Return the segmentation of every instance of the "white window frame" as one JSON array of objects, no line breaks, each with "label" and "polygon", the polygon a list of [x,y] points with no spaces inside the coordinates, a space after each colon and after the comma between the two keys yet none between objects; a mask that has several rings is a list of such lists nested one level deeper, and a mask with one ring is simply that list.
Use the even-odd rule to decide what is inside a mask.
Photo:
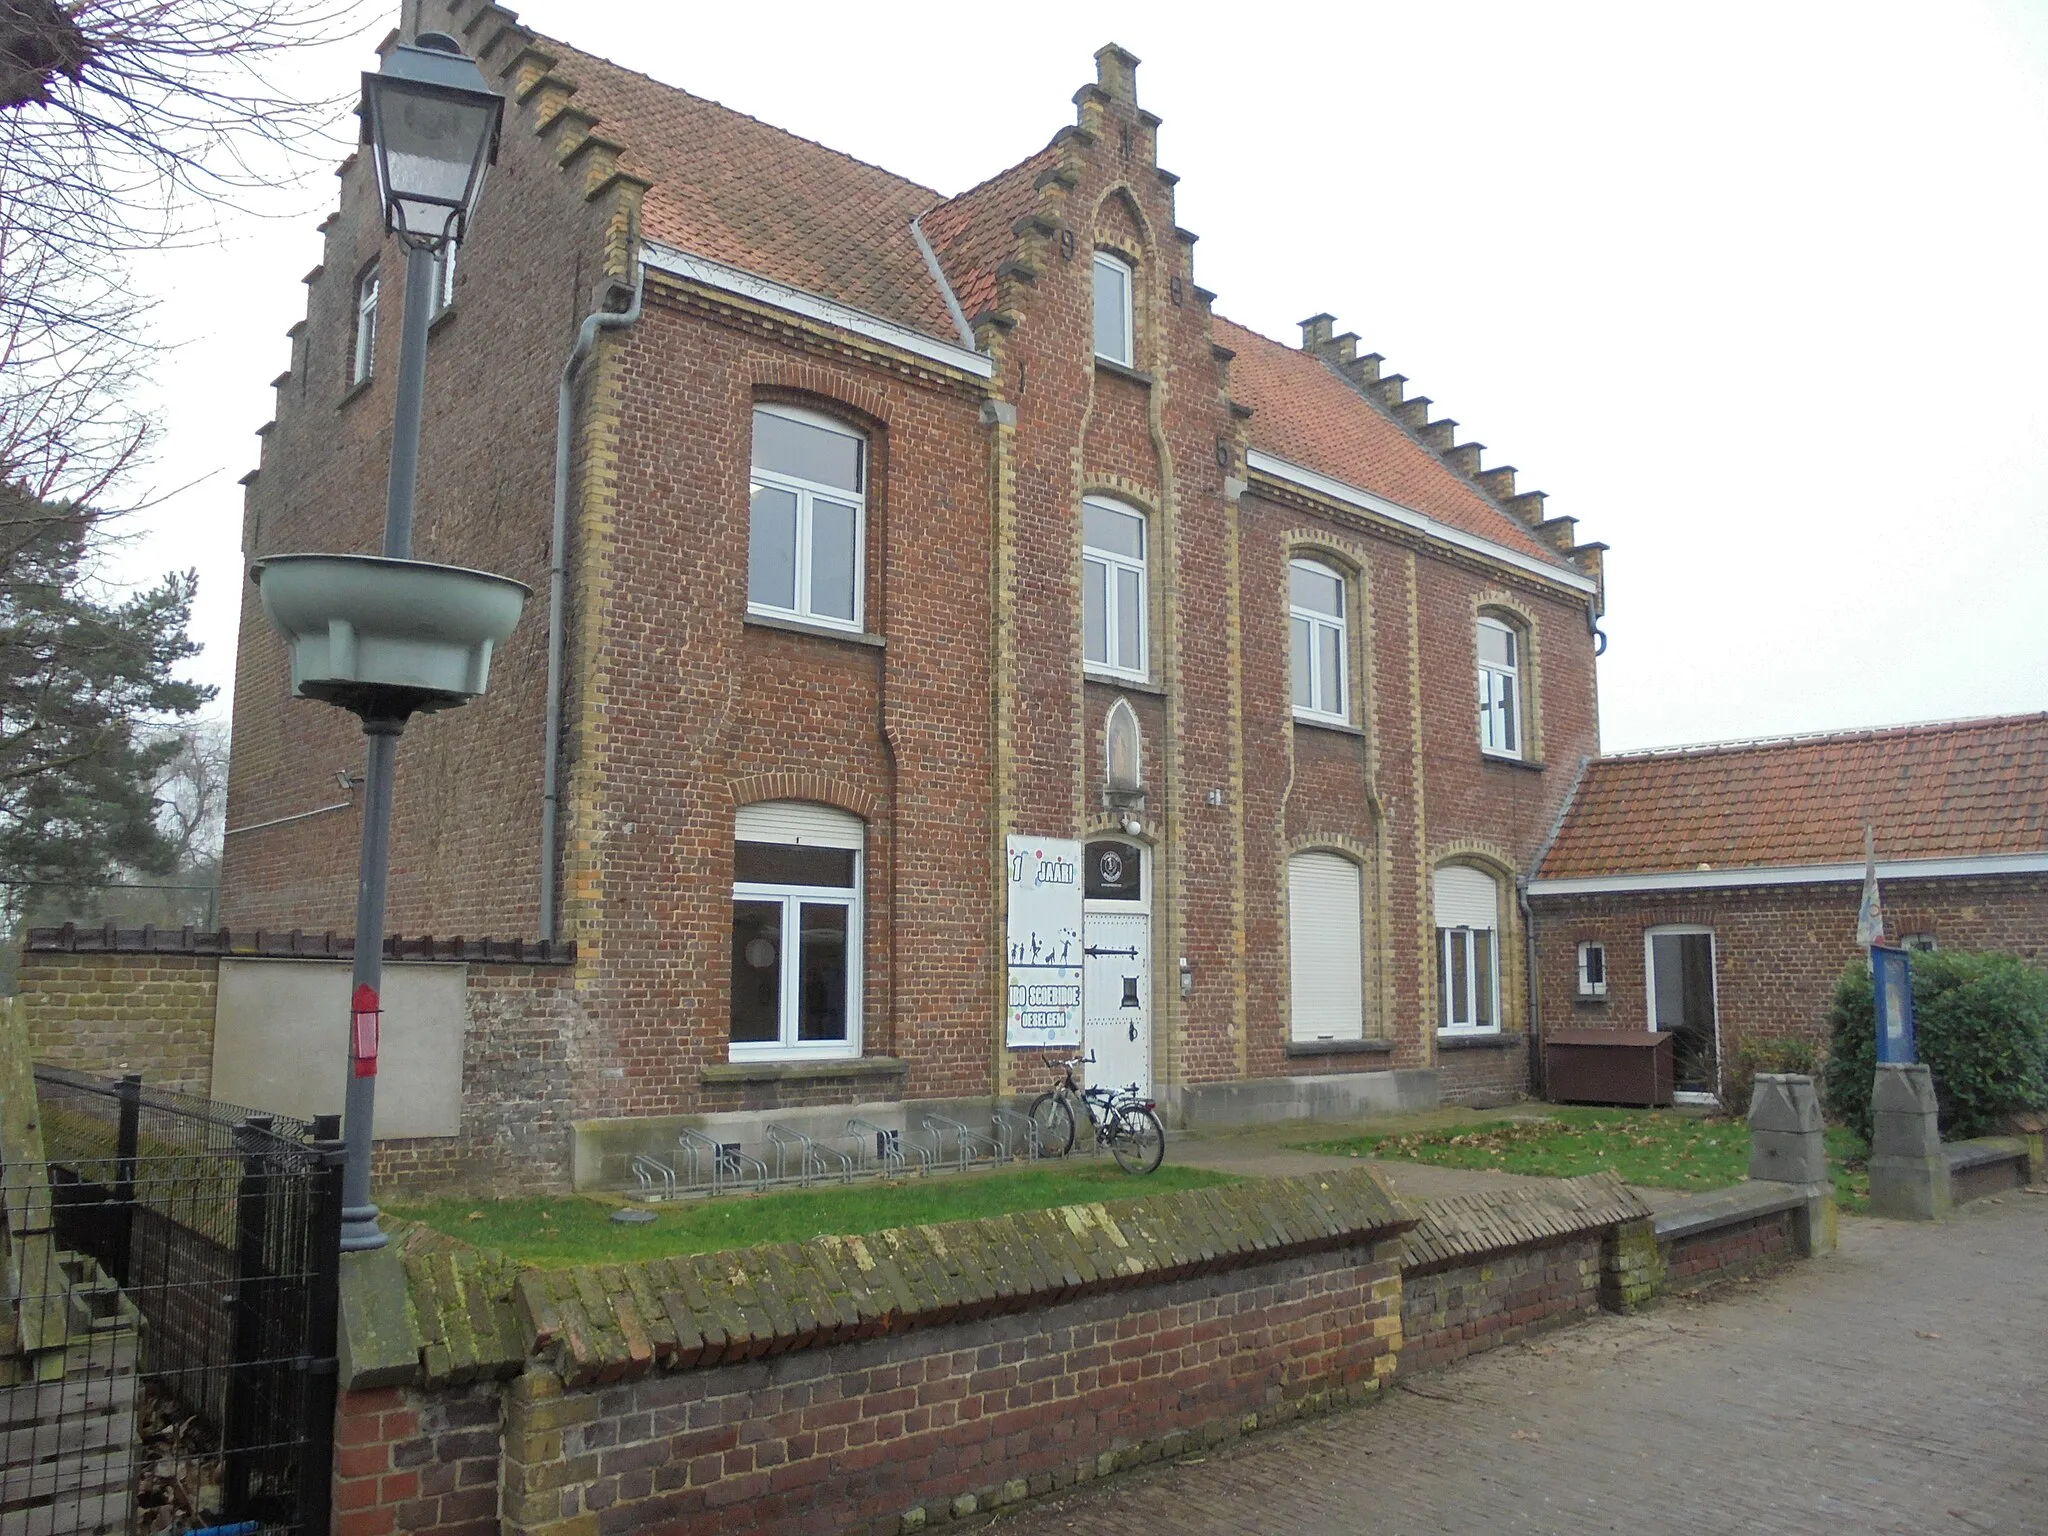
[{"label": "white window frame", "polygon": [[[1104,352],[1096,345],[1095,356],[1125,367],[1135,367],[1134,309],[1135,305],[1135,268],[1130,262],[1112,252],[1099,250],[1095,252],[1091,276],[1091,307],[1096,296],[1094,272],[1100,270],[1113,270],[1121,276],[1123,297],[1121,319],[1122,356]],[[1096,340],[1100,335],[1100,324],[1094,324]]]},{"label": "white window frame", "polygon": [[[1607,975],[1605,946],[1603,941],[1581,941],[1577,946],[1577,992],[1580,997],[1605,997],[1607,993]],[[1600,975],[1596,980],[1589,977],[1589,955],[1597,952],[1600,957]]]},{"label": "white window frame", "polygon": [[[1334,618],[1322,611],[1297,605],[1289,598],[1290,646],[1297,621],[1309,625],[1308,661],[1311,699],[1322,697],[1322,647],[1319,642],[1323,631],[1335,631],[1338,641],[1337,711],[1331,712],[1315,707],[1292,703],[1294,717],[1319,723],[1351,724],[1349,677],[1349,583],[1342,571],[1319,560],[1305,557],[1289,560],[1289,573],[1301,568],[1336,581],[1341,612]],[[1292,702],[1294,660],[1291,655],[1288,682]]]},{"label": "white window frame", "polygon": [[370,380],[374,372],[378,313],[381,285],[381,273],[377,267],[373,267],[359,277],[356,289],[355,325],[351,361],[350,386],[354,387]]},{"label": "white window frame", "polygon": [[[756,486],[767,486],[793,493],[797,498],[795,606],[788,609],[754,601],[749,591],[747,612],[853,633],[864,631],[865,538],[868,489],[872,481],[872,445],[866,434],[828,415],[788,405],[756,403],[749,418],[750,438],[749,504]],[[858,492],[752,466],[752,422],[764,413],[836,433],[862,443],[862,487]],[[855,506],[853,553],[853,613],[851,619],[813,612],[810,607],[812,518],[816,497],[842,504],[850,502]],[[751,532],[748,567],[751,574]]]},{"label": "white window frame", "polygon": [[[774,1060],[828,1060],[856,1058],[862,1054],[864,955],[863,951],[865,855],[863,845],[846,849],[846,842],[829,835],[823,838],[758,833],[735,838],[735,842],[785,842],[798,846],[830,846],[854,853],[851,887],[823,887],[734,880],[732,902],[780,902],[784,938],[780,955],[780,1015],[778,1040],[771,1042],[741,1042],[728,1039],[729,1059],[735,1062]],[[801,912],[803,905],[836,905],[848,910],[846,977],[847,1035],[843,1041],[807,1042],[800,1040]],[[800,937],[797,943],[787,942],[793,932]]]},{"label": "white window frame", "polygon": [[[1487,755],[1516,760],[1524,758],[1529,734],[1527,702],[1521,685],[1526,639],[1522,629],[1494,616],[1482,615],[1477,619],[1474,638],[1478,688],[1478,725],[1481,749]],[[1507,636],[1514,663],[1505,667],[1479,658],[1478,630],[1491,629]],[[1514,739],[1511,745],[1499,741],[1499,700],[1505,692],[1513,718]]]},{"label": "white window frame", "polygon": [[[1084,497],[1082,653],[1086,674],[1144,682],[1149,680],[1149,559],[1151,546],[1149,519],[1143,511],[1108,497]],[[1085,507],[1095,506],[1139,521],[1143,554],[1136,558],[1117,552],[1099,549],[1085,542]],[[1119,652],[1119,583],[1116,577],[1120,571],[1136,572],[1138,583],[1138,658],[1131,665]],[[1086,656],[1086,588],[1092,564],[1101,570],[1104,587],[1105,642],[1112,660],[1096,660]]]},{"label": "white window frame", "polygon": [[[1709,968],[1717,1081],[1724,1068],[1719,1014],[1718,939],[1713,927],[1697,924],[1674,923],[1653,926],[1644,930],[1644,990],[1646,1027],[1654,1033],[1657,1029],[1657,1001],[1655,941],[1658,937],[1705,935],[1709,942]],[[1713,1105],[1720,1102],[1718,1092],[1674,1091],[1674,1104]]]},{"label": "white window frame", "polygon": [[[1475,866],[1452,865],[1439,867],[1438,878],[1446,868],[1470,869],[1488,881],[1494,896],[1493,924],[1481,928],[1470,924],[1447,925],[1437,922],[1439,1000],[1438,1033],[1440,1037],[1494,1036],[1502,1033],[1504,1024],[1502,1012],[1503,980],[1499,906],[1503,887],[1499,876]],[[1490,956],[1488,1002],[1491,1023],[1479,1024],[1478,951],[1483,942]],[[1463,950],[1465,984],[1463,998],[1451,997],[1450,979],[1456,974],[1453,956]]]}]

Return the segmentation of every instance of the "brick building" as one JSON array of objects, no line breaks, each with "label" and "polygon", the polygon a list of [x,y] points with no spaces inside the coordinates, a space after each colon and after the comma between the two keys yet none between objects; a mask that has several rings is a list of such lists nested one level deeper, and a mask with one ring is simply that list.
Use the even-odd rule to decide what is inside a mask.
[{"label": "brick building", "polygon": [[[952,198],[536,34],[479,0],[422,0],[420,27],[451,32],[509,94],[504,144],[468,241],[443,276],[431,346],[416,555],[516,575],[538,594],[476,706],[416,722],[400,745],[390,922],[397,931],[571,939],[577,1024],[556,1084],[584,1119],[683,1115],[1035,1090],[1041,1053],[1005,1044],[1008,840],[1052,839],[1083,852],[1088,1037],[1107,1079],[1147,1082],[1171,1111],[1198,1118],[1518,1092],[1527,1080],[1527,946],[1515,888],[1559,814],[1575,765],[1598,750],[1594,658],[1602,554],[1544,507],[1321,314],[1287,347],[1222,319],[1201,287],[1128,52],[1105,46],[1066,126],[1040,152]],[[368,159],[348,162],[246,505],[245,553],[374,549],[388,440],[403,260],[383,233]],[[354,810],[319,810],[361,749],[348,717],[287,696],[287,654],[249,589],[241,628],[223,908],[231,927],[346,928],[357,861]],[[602,308],[634,317],[599,334],[572,392],[560,739],[547,740],[550,531],[557,388],[581,322]],[[500,1068],[471,1042],[464,1103],[489,1105]],[[559,832],[544,831],[549,759],[560,768]]]},{"label": "brick building", "polygon": [[1864,831],[1872,828],[1888,940],[1911,947],[1997,950],[2048,963],[2048,713],[1610,756],[1589,763],[1527,893],[1536,929],[1542,1028],[1675,1029],[1675,1067],[1680,1091],[1712,1097],[1746,1041],[1798,1038],[1824,1048],[1832,988],[1857,955],[1857,919],[1865,872]]}]

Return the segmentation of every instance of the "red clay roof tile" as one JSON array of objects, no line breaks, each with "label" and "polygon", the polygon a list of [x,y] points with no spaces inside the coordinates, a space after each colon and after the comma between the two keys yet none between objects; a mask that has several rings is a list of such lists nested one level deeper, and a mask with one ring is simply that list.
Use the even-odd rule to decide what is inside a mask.
[{"label": "red clay roof tile", "polygon": [[1237,353],[1230,370],[1231,397],[1254,410],[1250,425],[1254,447],[1522,553],[1562,566],[1556,553],[1534,538],[1527,528],[1481,495],[1372,401],[1316,357],[1217,316],[1214,339]]},{"label": "red clay roof tile", "polygon": [[1861,862],[1865,824],[1873,826],[1880,861],[2048,851],[2048,713],[2026,716],[1868,730],[1778,741],[1617,755],[1594,760],[1589,767],[1538,874],[1545,879],[1734,868]]}]

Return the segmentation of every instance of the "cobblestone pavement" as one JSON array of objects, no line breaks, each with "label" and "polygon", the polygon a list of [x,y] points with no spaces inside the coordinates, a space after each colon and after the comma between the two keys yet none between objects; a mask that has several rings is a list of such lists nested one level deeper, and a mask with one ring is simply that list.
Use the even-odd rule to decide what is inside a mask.
[{"label": "cobblestone pavement", "polygon": [[991,1536],[1098,1530],[1207,1533],[1473,1533],[1684,1533],[1869,1533],[2037,1536],[2048,1532],[2048,1197],[2016,1192],[1971,1206],[1949,1223],[1920,1226],[1845,1217],[1840,1252],[1698,1302],[1672,1301],[1635,1317],[1606,1317],[1419,1377],[1364,1410],[1294,1427],[1033,1507],[994,1523]]}]

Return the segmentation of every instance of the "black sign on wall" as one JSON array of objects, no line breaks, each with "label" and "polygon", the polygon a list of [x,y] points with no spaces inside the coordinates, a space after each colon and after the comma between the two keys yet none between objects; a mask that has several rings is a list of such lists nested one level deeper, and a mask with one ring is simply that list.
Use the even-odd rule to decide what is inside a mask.
[{"label": "black sign on wall", "polygon": [[1143,897],[1141,881],[1143,864],[1142,851],[1134,845],[1112,840],[1088,842],[1084,856],[1084,896],[1091,900],[1141,901]]}]

